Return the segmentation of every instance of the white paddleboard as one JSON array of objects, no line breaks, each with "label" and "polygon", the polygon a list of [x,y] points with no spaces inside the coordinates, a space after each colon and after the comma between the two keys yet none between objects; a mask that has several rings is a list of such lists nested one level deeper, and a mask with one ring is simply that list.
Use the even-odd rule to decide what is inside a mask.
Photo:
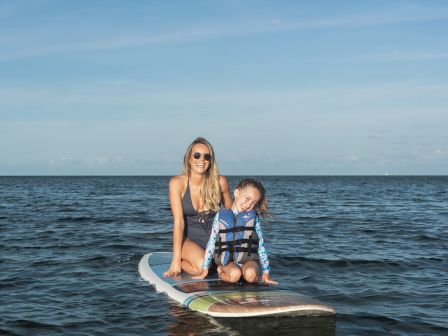
[{"label": "white paddleboard", "polygon": [[165,293],[171,298],[191,309],[215,317],[240,317],[284,315],[289,316],[323,316],[336,314],[334,308],[310,297],[276,286],[261,284],[253,284],[243,283],[231,284],[223,282],[216,275],[209,275],[205,280],[194,280],[186,273],[170,278],[163,277],[163,273],[167,270],[171,262],[172,256],[171,252],[158,252],[144,255],[138,265],[139,272],[142,278],[152,284],[157,291]]}]

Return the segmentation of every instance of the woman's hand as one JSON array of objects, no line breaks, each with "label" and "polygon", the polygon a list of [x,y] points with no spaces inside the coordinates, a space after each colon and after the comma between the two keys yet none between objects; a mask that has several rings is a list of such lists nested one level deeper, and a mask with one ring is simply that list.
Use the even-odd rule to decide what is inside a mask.
[{"label": "woman's hand", "polygon": [[201,273],[199,275],[193,276],[192,277],[192,278],[197,280],[202,279],[204,279],[208,274],[208,269],[202,269]]},{"label": "woman's hand", "polygon": [[263,273],[262,276],[262,282],[274,285],[278,285],[278,282],[274,281],[275,280],[270,279],[269,272],[265,273]]},{"label": "woman's hand", "polygon": [[181,263],[179,262],[172,261],[172,262],[168,270],[165,272],[163,274],[164,277],[171,277],[179,275],[181,272]]}]

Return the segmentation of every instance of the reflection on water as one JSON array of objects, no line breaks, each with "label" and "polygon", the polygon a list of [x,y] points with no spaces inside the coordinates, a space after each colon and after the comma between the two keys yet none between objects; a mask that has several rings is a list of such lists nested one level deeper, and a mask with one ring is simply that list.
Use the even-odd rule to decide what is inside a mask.
[{"label": "reflection on water", "polygon": [[240,335],[239,333],[232,331],[232,329],[221,325],[214,319],[206,315],[192,311],[170,300],[169,305],[169,314],[171,318],[168,327],[167,335],[186,335],[190,336],[203,335]]},{"label": "reflection on water", "polygon": [[224,319],[222,318],[216,320],[224,326],[227,326],[241,335],[284,335],[307,336],[332,336],[336,334],[335,319],[333,316],[327,317],[316,317],[310,316],[308,317],[303,316],[299,317],[268,317]]},{"label": "reflection on water", "polygon": [[302,316],[298,317],[257,317],[235,318],[215,318],[195,312],[180,306],[173,302],[169,302],[169,313],[172,318],[168,328],[168,335],[186,335],[190,336],[201,335],[252,335],[256,336],[269,335],[321,336],[332,336],[336,335],[335,316],[315,317],[311,316],[307,317]]}]

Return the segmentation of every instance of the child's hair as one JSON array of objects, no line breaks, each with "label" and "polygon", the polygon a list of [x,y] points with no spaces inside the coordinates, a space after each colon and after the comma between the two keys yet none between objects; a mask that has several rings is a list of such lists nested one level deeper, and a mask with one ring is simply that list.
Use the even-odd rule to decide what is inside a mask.
[{"label": "child's hair", "polygon": [[271,217],[268,210],[268,203],[265,189],[261,183],[261,182],[251,178],[246,178],[239,182],[237,186],[236,185],[236,189],[241,190],[245,189],[246,187],[250,186],[257,189],[260,193],[261,196],[255,207],[258,213],[266,219]]}]

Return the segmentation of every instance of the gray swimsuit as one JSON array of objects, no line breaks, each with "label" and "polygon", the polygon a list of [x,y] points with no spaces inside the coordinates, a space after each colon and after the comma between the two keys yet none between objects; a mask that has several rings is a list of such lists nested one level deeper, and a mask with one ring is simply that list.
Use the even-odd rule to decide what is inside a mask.
[{"label": "gray swimsuit", "polygon": [[212,210],[203,212],[197,212],[194,208],[191,198],[189,183],[188,179],[187,187],[186,191],[182,200],[182,205],[184,217],[185,226],[184,233],[184,237],[189,239],[205,249],[211,233],[211,229],[214,217],[216,213]]}]

